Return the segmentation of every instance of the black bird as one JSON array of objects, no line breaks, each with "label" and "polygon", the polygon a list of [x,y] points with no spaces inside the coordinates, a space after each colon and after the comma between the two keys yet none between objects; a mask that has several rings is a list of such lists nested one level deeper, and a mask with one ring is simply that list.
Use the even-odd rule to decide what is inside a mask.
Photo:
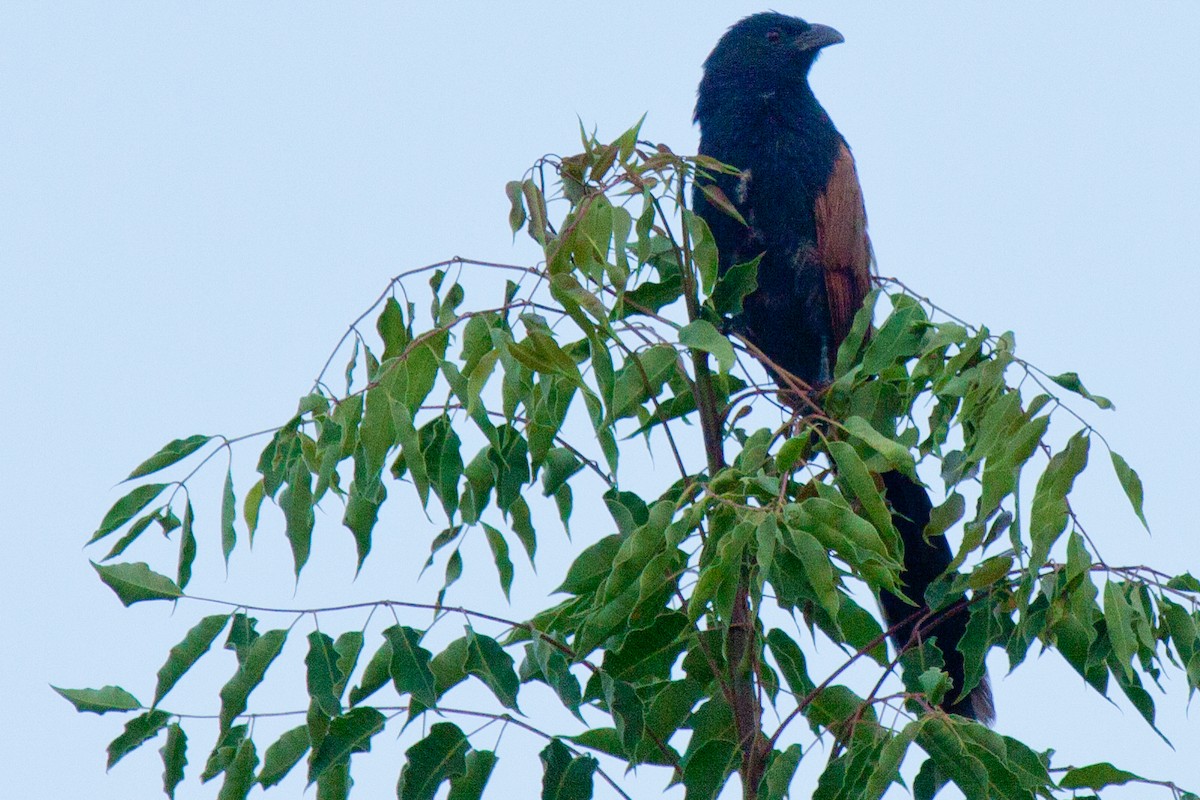
[{"label": "black bird", "polygon": [[[714,232],[722,271],[760,256],[757,290],[746,298],[743,312],[733,322],[734,329],[761,350],[776,381],[787,388],[781,369],[816,390],[830,383],[837,351],[870,287],[872,258],[861,189],[851,151],[808,85],[808,72],[823,48],[844,41],[835,29],[777,13],[759,13],[742,20],[729,29],[706,60],[694,117],[701,127],[700,153],[737,168],[740,174],[716,176],[715,183],[746,221],[745,225],[708,201],[699,185],[694,188],[693,206]],[[964,676],[963,657],[956,648],[965,631],[966,611],[926,618],[925,590],[953,560],[945,537],[923,538],[932,505],[923,487],[893,471],[883,476],[884,490],[906,553],[901,578],[912,604],[885,591],[880,601],[898,647],[909,643],[915,633],[922,642],[935,636],[954,686],[944,701],[945,710],[989,723],[994,716],[987,677],[966,697],[959,698]]]}]

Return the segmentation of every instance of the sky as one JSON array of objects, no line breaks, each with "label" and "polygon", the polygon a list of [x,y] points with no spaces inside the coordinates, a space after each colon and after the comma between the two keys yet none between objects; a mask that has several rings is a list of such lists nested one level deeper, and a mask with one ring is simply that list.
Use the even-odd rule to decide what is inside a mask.
[{"label": "sky", "polygon": [[[643,136],[694,153],[699,135],[690,118],[702,61],[726,26],[763,7],[745,3],[294,3],[10,2],[0,8],[0,364],[6,425],[0,462],[0,616],[6,636],[0,683],[6,689],[5,782],[15,796],[123,798],[159,792],[157,742],[105,773],[104,748],[122,723],[77,713],[47,687],[121,684],[145,699],[166,650],[211,606],[143,604],[126,611],[94,576],[82,547],[132,467],[171,438],[202,432],[235,435],[279,424],[308,389],[332,345],[393,274],[452,256],[527,262],[536,257],[527,241],[510,237],[503,186],[545,153],[575,151],[580,123],[612,138],[647,113]],[[1200,574],[1193,509],[1198,423],[1193,266],[1200,247],[1200,108],[1194,83],[1200,72],[1200,4],[1088,1],[1052,4],[778,2],[775,9],[835,26],[847,42],[826,52],[811,74],[815,91],[855,151],[880,268],[968,320],[1016,333],[1020,354],[1051,373],[1074,370],[1118,409],[1084,414],[1142,475],[1152,536],[1141,530],[1098,452],[1074,502],[1108,560]],[[1001,655],[990,661],[1002,731],[1041,749],[1055,746],[1062,764],[1106,760],[1147,776],[1200,787],[1200,726],[1185,712],[1186,684],[1173,674],[1158,705],[1167,749],[1124,700],[1099,699],[1055,654],[1033,655],[1011,676]],[[211,526],[202,530],[197,593],[299,607],[353,597],[393,596],[415,578],[430,533],[400,508],[384,521],[376,556],[355,583],[353,550],[334,513],[319,523],[314,564],[296,587],[279,526],[270,522],[251,551],[238,549],[226,579]],[[496,779],[516,793],[537,786],[531,744],[509,731]],[[387,796],[404,743],[382,735],[359,780],[364,796]],[[574,546],[548,527],[536,574],[519,564],[517,580],[553,587]],[[225,662],[182,692],[177,704],[197,712],[228,674]],[[182,798],[215,797],[218,786],[194,782],[208,742],[198,733]],[[172,545],[160,543],[137,555],[170,570]],[[240,493],[250,484],[254,452],[234,458]],[[659,797],[661,772],[637,779],[635,797]],[[216,499],[198,490],[197,509],[212,525]],[[517,618],[538,604],[527,596],[503,612]],[[428,575],[413,591],[431,598],[441,581]],[[1113,797],[1155,797],[1142,788]],[[298,796],[302,781],[274,792]],[[577,542],[609,532],[578,530]]]}]

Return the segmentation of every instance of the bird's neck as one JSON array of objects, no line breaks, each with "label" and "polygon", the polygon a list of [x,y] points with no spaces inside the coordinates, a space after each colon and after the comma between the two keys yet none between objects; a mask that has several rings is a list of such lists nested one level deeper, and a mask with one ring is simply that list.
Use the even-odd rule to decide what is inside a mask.
[{"label": "bird's neck", "polygon": [[739,81],[724,82],[716,78],[706,87],[702,87],[701,98],[696,110],[696,117],[706,135],[713,126],[704,124],[710,120],[738,120],[737,130],[724,131],[725,134],[758,139],[770,133],[811,135],[818,132],[836,132],[827,114],[817,100],[806,79],[784,84],[749,84]]}]

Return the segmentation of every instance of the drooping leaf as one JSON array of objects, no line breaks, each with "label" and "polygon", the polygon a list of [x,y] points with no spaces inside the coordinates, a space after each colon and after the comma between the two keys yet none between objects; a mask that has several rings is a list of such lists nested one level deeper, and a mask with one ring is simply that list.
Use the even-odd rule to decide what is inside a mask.
[{"label": "drooping leaf", "polygon": [[1129,465],[1124,458],[1114,451],[1110,451],[1111,460],[1119,481],[1135,512],[1145,528],[1149,530],[1143,509],[1144,493],[1142,481],[1136,472]]},{"label": "drooping leaf", "polygon": [[262,769],[258,777],[258,782],[266,789],[281,782],[308,752],[310,747],[309,731],[307,725],[300,725],[285,732],[273,743],[268,747],[264,756]]},{"label": "drooping leaf", "polygon": [[569,749],[558,739],[554,739],[539,753],[544,768],[541,800],[590,800],[593,792],[593,775],[598,766],[596,759],[591,756],[574,757]]},{"label": "drooping leaf", "polygon": [[244,660],[235,674],[220,690],[221,708],[219,718],[221,731],[228,731],[234,719],[245,711],[250,693],[261,683],[267,670],[281,651],[287,637],[287,630],[271,630],[258,637],[249,647]]},{"label": "drooping leaf", "polygon": [[472,750],[465,756],[466,771],[460,775],[454,775],[450,777],[450,789],[447,800],[481,800],[485,788],[498,758],[494,752],[485,750]]},{"label": "drooping leaf", "polygon": [[221,528],[222,551],[227,568],[231,553],[236,545],[236,531],[234,525],[236,517],[236,499],[234,494],[232,473],[230,469],[227,473],[222,495]]},{"label": "drooping leaf", "polygon": [[116,501],[104,516],[99,527],[89,539],[88,545],[107,536],[131,520],[146,507],[170,484],[157,483],[138,486]]},{"label": "drooping leaf", "polygon": [[369,661],[363,672],[360,684],[351,690],[348,698],[350,705],[356,705],[383,687],[390,679],[392,652],[391,643],[386,638]]},{"label": "drooping leaf", "polygon": [[627,758],[635,758],[644,735],[644,719],[645,709],[633,686],[625,681],[614,679],[606,672],[601,672],[605,702],[614,721],[617,734],[622,744],[624,753]]},{"label": "drooping leaf", "polygon": [[360,706],[348,711],[345,715],[334,717],[330,723],[328,732],[314,753],[310,765],[308,779],[310,785],[316,781],[332,767],[347,761],[352,753],[369,751],[371,738],[384,728],[386,718],[378,710],[367,706]]},{"label": "drooping leaf", "polygon": [[144,515],[133,523],[125,534],[118,540],[101,561],[108,561],[121,554],[148,529],[150,525],[156,521],[161,523],[163,519],[162,514],[164,508],[160,507]]},{"label": "drooping leaf", "polygon": [[733,347],[728,338],[723,335],[708,320],[698,319],[679,330],[679,342],[686,347],[712,354],[716,359],[719,370],[724,373],[732,369],[735,362],[735,355]]},{"label": "drooping leaf", "polygon": [[427,736],[406,751],[406,760],[398,781],[397,794],[399,800],[432,800],[442,784],[455,777],[465,775],[467,771],[466,756],[470,748],[467,738],[458,726],[447,722],[439,722],[432,725]]},{"label": "drooping leaf", "polygon": [[163,791],[170,800],[174,800],[176,789],[183,779],[185,768],[188,762],[186,757],[187,737],[182,727],[176,723],[171,723],[167,729],[167,740],[159,751],[163,764]]},{"label": "drooping leaf", "polygon": [[103,582],[116,593],[122,604],[127,607],[137,602],[168,599],[172,600],[183,596],[181,589],[167,577],[154,572],[143,562],[115,564],[106,566],[91,562]]},{"label": "drooping leaf", "polygon": [[329,636],[319,631],[314,631],[308,635],[309,650],[305,659],[308,691],[311,700],[316,703],[327,716],[336,717],[341,714],[340,694],[334,688],[345,680],[338,663],[338,655]]},{"label": "drooping leaf", "polygon": [[151,710],[137,716],[127,722],[122,733],[108,745],[108,752],[107,769],[111,769],[120,759],[150,739],[155,738],[158,734],[169,722],[171,715],[165,712],[157,710]]},{"label": "drooping leaf", "polygon": [[67,689],[51,686],[53,690],[73,705],[78,712],[90,712],[98,714],[103,714],[112,711],[128,711],[142,708],[141,703],[131,694],[119,686],[108,685],[98,689]]},{"label": "drooping leaf", "polygon": [[1067,496],[1073,487],[1074,481],[1086,466],[1090,441],[1085,432],[1081,431],[1072,436],[1064,450],[1054,455],[1039,479],[1033,501],[1030,525],[1030,535],[1032,542],[1031,564],[1036,568],[1044,563],[1052,547],[1067,526],[1068,516]]},{"label": "drooping leaf", "polygon": [[757,256],[749,262],[734,265],[719,277],[711,296],[711,303],[719,316],[735,316],[742,313],[745,298],[757,289],[758,268],[762,256]]},{"label": "drooping leaf", "polygon": [[210,753],[200,777],[201,783],[206,783],[224,772],[233,762],[240,745],[246,738],[249,730],[249,725],[243,724],[232,727],[222,735]]},{"label": "drooping leaf", "polygon": [[406,626],[393,625],[383,632],[390,646],[392,653],[390,668],[390,674],[398,692],[411,694],[413,698],[427,708],[435,706],[437,701],[434,677],[430,669],[431,653],[420,645],[421,632]]},{"label": "drooping leaf", "polygon": [[485,683],[505,708],[516,709],[519,680],[513,666],[513,660],[498,642],[490,637],[479,634],[469,627],[467,629],[468,648],[467,671]]},{"label": "drooping leaf", "polygon": [[311,474],[302,459],[298,459],[295,468],[289,477],[289,482],[280,497],[280,506],[284,513],[286,524],[285,533],[292,548],[295,575],[298,578],[309,557],[313,530],[315,523]]},{"label": "drooping leaf", "polygon": [[792,744],[785,751],[773,753],[764,776],[759,795],[760,800],[782,800],[789,795],[791,783],[802,756],[802,747],[797,744]]},{"label": "drooping leaf", "polygon": [[1132,781],[1144,781],[1145,779],[1133,773],[1118,768],[1107,762],[1102,762],[1086,766],[1069,769],[1059,782],[1061,788],[1070,790],[1083,789],[1098,790],[1109,786],[1123,785]]},{"label": "drooping leaf", "polygon": [[156,706],[186,672],[208,651],[218,635],[224,630],[230,619],[229,615],[212,615],[203,618],[191,628],[182,640],[170,650],[167,659],[157,673],[157,683],[152,708]]},{"label": "drooping leaf", "polygon": [[232,760],[225,770],[225,778],[216,800],[243,800],[247,797],[255,782],[254,774],[259,762],[255,745],[252,739],[248,737],[239,743]]},{"label": "drooping leaf", "polygon": [[337,657],[335,664],[336,669],[341,678],[333,683],[333,693],[335,697],[339,698],[344,694],[347,683],[356,666],[364,644],[364,637],[362,631],[344,631],[335,641],[333,647]]},{"label": "drooping leaf", "polygon": [[180,532],[180,538],[176,584],[182,591],[189,582],[196,553],[196,539],[194,533],[194,515],[192,503],[189,498],[185,504],[185,509]]},{"label": "drooping leaf", "polygon": [[513,579],[513,565],[509,556],[508,545],[500,531],[490,525],[483,523],[488,543],[492,553],[501,587],[507,599],[509,597]]},{"label": "drooping leaf", "polygon": [[248,531],[249,541],[252,546],[258,525],[261,506],[265,496],[265,483],[260,479],[248,490],[243,502],[243,515]]},{"label": "drooping leaf", "polygon": [[1106,410],[1114,408],[1112,402],[1107,398],[1090,393],[1084,386],[1078,374],[1073,372],[1068,372],[1059,375],[1049,376],[1055,383],[1091,401],[1098,407]]},{"label": "drooping leaf", "polygon": [[135,468],[125,480],[130,480],[147,475],[165,468],[181,460],[202,447],[214,437],[203,435],[194,435],[181,439],[175,439],[163,446],[159,451]]}]

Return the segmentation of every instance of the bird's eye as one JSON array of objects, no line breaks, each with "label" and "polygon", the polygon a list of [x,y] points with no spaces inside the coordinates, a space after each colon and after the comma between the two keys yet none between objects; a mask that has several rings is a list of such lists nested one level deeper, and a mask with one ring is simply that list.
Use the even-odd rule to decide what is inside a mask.
[{"label": "bird's eye", "polygon": [[776,30],[770,30],[767,34],[767,40],[771,43],[775,43],[779,41],[781,37],[780,31]]}]

